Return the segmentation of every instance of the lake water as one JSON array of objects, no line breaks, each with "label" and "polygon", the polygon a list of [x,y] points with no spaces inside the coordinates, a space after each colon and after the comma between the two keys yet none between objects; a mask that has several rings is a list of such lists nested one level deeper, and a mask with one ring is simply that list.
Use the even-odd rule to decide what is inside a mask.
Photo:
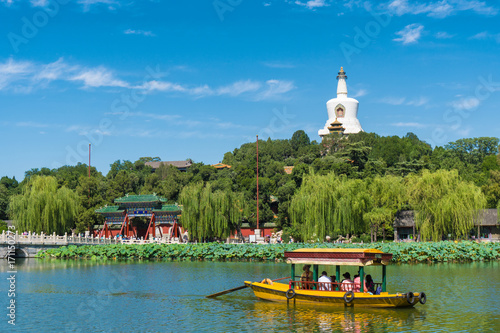
[{"label": "lake water", "polygon": [[[427,303],[410,309],[377,309],[343,308],[280,304],[258,300],[248,288],[213,299],[206,299],[206,295],[241,285],[244,280],[259,281],[267,277],[272,279],[289,276],[289,266],[281,263],[229,262],[144,262],[138,261],[98,263],[94,261],[46,261],[34,259],[18,259],[16,263],[16,331],[28,332],[67,331],[130,332],[185,331],[236,332],[242,331],[311,332],[500,332],[500,262],[460,264],[408,265],[392,265],[388,267],[388,292],[424,291],[427,295]],[[7,265],[5,259],[0,270],[3,316],[0,332],[15,328],[8,324]],[[367,272],[380,282],[380,268],[367,268]]]}]

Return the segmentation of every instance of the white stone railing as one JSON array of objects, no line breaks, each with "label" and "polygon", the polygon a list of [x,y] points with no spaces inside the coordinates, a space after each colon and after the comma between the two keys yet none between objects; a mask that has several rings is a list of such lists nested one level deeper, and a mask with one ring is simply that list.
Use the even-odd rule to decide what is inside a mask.
[{"label": "white stone railing", "polygon": [[91,235],[87,237],[73,234],[69,235],[66,232],[64,236],[59,236],[54,233],[52,234],[43,234],[45,233],[36,234],[28,231],[27,234],[21,234],[3,231],[0,235],[0,244],[18,244],[47,245],[60,245],[85,244],[120,244],[118,243],[127,244],[142,244],[157,243],[161,244],[180,243],[179,238],[160,238],[144,240],[145,239],[122,239],[120,238],[116,239],[111,237],[107,238],[101,237],[94,237]]}]

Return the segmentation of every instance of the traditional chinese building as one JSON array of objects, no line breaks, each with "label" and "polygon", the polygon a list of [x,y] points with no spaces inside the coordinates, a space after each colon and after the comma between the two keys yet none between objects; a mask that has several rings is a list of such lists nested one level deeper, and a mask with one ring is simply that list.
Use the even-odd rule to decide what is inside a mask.
[{"label": "traditional chinese building", "polygon": [[[105,206],[95,211],[105,217],[104,225],[98,227],[99,233],[95,236],[106,237],[120,235],[127,237],[132,237],[148,239],[150,235],[153,237],[161,237],[165,236],[181,238],[183,231],[178,222],[183,206],[176,204],[167,204],[167,199],[154,194],[150,195],[129,195],[113,200],[118,205],[110,206]],[[135,217],[145,217],[148,221],[147,227],[141,227],[136,225],[132,225],[130,220]]]}]

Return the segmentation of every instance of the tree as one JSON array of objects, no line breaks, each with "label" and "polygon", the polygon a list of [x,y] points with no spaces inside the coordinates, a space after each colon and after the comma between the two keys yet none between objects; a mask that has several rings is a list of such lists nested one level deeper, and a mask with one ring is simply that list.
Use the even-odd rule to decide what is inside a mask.
[{"label": "tree", "polygon": [[227,238],[233,231],[238,230],[246,208],[246,204],[243,195],[240,193],[216,190],[214,192],[210,183],[199,182],[185,187],[181,193],[179,199],[183,207],[181,222],[184,228],[188,229],[191,237],[200,240],[208,238]]},{"label": "tree", "polygon": [[457,170],[448,171],[442,170],[432,173],[425,169],[421,175],[411,175],[406,178],[407,191],[410,205],[415,211],[415,215],[416,225],[421,234],[423,240],[429,240],[438,241],[442,239],[444,235],[450,234],[457,238],[467,237],[470,231],[474,226],[474,220],[480,217],[481,209],[484,209],[486,205],[486,200],[484,195],[479,188],[471,182],[462,181],[459,177]]},{"label": "tree", "polygon": [[[104,177],[99,173],[91,177],[81,176],[76,191],[79,198],[80,205],[76,219],[76,231],[79,233],[87,230],[92,231],[94,225],[99,224],[104,221],[102,215],[96,213],[95,210],[102,206],[106,202],[103,196],[106,192]],[[106,203],[111,203],[112,198]]]},{"label": "tree", "polygon": [[71,229],[74,225],[79,203],[77,194],[73,191],[63,186],[58,189],[58,183],[55,177],[51,176],[32,176],[24,188],[22,194],[11,197],[9,207],[12,217],[16,224],[17,230],[27,230],[27,231],[63,234]]},{"label": "tree", "polygon": [[445,147],[446,149],[451,151],[463,161],[470,164],[481,164],[486,156],[492,155],[496,154],[499,148],[499,139],[494,137],[480,137],[478,138],[472,138],[460,139],[454,142],[448,143]]},{"label": "tree", "polygon": [[293,133],[291,140],[290,138],[290,143],[293,150],[297,151],[302,147],[310,145],[310,139],[306,133],[302,130],[299,130]]},{"label": "tree", "polygon": [[388,175],[383,177],[375,177],[368,187],[369,193],[372,199],[372,208],[369,212],[365,213],[363,217],[370,227],[371,237],[372,241],[377,241],[377,234],[380,227],[382,231],[384,241],[386,237],[386,232],[392,233],[393,229],[393,223],[395,215],[407,202],[406,193],[403,183],[403,179],[400,177]]},{"label": "tree", "polygon": [[0,220],[8,219],[7,218],[7,210],[8,206],[9,194],[7,189],[4,184],[0,184]]},{"label": "tree", "polygon": [[495,208],[500,201],[500,171],[492,170],[488,173],[490,174],[487,184],[482,187],[483,193],[485,194],[487,201],[487,208]]},{"label": "tree", "polygon": [[326,175],[310,175],[305,177],[301,188],[297,191],[292,200],[290,208],[290,215],[293,226],[299,230],[304,240],[324,240],[326,235],[349,234],[364,231],[364,227],[363,214],[370,210],[371,206],[371,199],[367,189],[366,182],[360,180],[348,179],[344,176],[339,176],[332,173]]}]

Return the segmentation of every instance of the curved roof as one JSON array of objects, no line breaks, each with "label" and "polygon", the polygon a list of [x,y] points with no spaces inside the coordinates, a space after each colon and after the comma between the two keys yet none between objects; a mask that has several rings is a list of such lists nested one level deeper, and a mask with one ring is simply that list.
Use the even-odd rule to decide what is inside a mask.
[{"label": "curved roof", "polygon": [[377,265],[388,265],[391,260],[393,255],[390,253],[385,253],[377,249],[364,249],[356,248],[352,249],[346,248],[324,248],[320,249],[316,248],[304,248],[291,251],[286,251],[284,256],[289,264],[307,264],[330,265],[366,266]]}]

